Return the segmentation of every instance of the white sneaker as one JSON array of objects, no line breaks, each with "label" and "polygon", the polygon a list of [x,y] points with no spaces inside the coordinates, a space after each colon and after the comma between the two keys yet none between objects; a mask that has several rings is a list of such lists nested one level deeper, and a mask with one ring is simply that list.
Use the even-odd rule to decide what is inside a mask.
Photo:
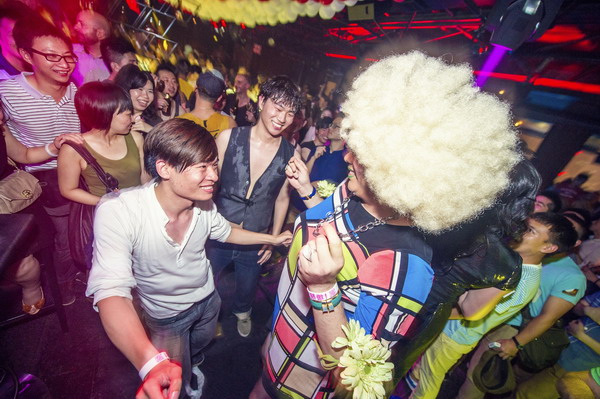
[{"label": "white sneaker", "polygon": [[244,338],[249,336],[251,332],[252,326],[251,318],[249,312],[242,314],[236,314],[237,319],[238,317],[237,324],[237,330],[239,335]]}]

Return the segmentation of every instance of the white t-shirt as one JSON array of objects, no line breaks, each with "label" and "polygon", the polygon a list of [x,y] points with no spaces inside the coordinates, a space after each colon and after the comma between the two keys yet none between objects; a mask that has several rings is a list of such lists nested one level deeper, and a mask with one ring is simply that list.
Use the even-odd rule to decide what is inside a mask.
[{"label": "white t-shirt", "polygon": [[181,245],[173,241],[166,232],[168,218],[157,199],[155,192],[155,181],[144,185],[104,196],[96,209],[94,224],[94,242],[93,259],[86,296],[94,296],[94,307],[102,299],[115,296],[131,298],[131,289],[135,287],[139,294],[144,310],[152,317],[159,319],[173,317],[214,292],[214,278],[205,250],[205,243],[208,238],[223,242],[229,237],[231,226],[217,211],[213,201],[199,202],[195,206],[192,220]]}]

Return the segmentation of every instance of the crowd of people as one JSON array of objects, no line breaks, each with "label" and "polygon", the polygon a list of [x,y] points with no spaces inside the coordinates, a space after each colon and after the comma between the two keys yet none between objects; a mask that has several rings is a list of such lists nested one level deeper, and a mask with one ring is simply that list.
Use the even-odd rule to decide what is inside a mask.
[{"label": "crowd of people", "polygon": [[[49,22],[18,7],[0,11],[0,99],[4,140],[0,140],[0,180],[14,173],[9,157],[40,181],[42,197],[20,212],[35,214],[38,246],[51,245],[65,307],[75,302],[72,284],[82,279],[109,338],[138,371],[141,381],[138,398],[200,397],[196,369],[204,360],[204,349],[214,337],[222,302],[215,281],[231,266],[235,283],[232,301],[240,337],[252,334],[252,311],[262,266],[268,263],[276,246],[285,254],[273,312],[270,332],[263,346],[263,373],[250,394],[250,398],[436,398],[447,373],[468,353],[467,377],[458,394],[460,398],[484,397],[486,393],[511,393],[518,398],[592,398],[600,395],[600,215],[580,206],[595,199],[581,190],[584,176],[540,191],[541,176],[522,154],[508,105],[475,87],[469,65],[451,65],[417,51],[384,59],[368,67],[354,80],[341,107],[331,105],[323,94],[310,102],[295,82],[285,76],[273,76],[261,84],[257,102],[250,97],[251,77],[244,72],[236,75],[229,95],[227,72],[206,68],[190,85],[188,72],[164,62],[153,72],[139,69],[135,49],[127,40],[113,35],[109,21],[97,12],[81,10],[74,25],[78,44]],[[34,244],[2,277],[22,286],[22,311],[34,316],[46,303]],[[84,229],[84,216],[73,217],[76,206],[88,208],[92,232]],[[491,361],[512,372],[489,374]],[[76,243],[88,255],[75,257]],[[84,237],[80,244],[73,239],[73,231]]]}]

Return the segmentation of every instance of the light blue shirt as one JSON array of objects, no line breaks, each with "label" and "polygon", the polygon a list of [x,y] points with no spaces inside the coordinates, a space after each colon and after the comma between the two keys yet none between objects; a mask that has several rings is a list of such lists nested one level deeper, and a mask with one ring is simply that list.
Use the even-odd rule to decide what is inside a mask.
[{"label": "light blue shirt", "polygon": [[[575,305],[584,295],[586,287],[586,279],[579,267],[570,257],[566,256],[556,260],[551,257],[552,262],[545,264],[542,268],[542,275],[539,289],[529,307],[530,311],[532,317],[537,317],[541,312],[544,305],[549,297],[551,296],[563,299]],[[522,323],[522,316],[520,313],[506,323],[518,328]]]}]

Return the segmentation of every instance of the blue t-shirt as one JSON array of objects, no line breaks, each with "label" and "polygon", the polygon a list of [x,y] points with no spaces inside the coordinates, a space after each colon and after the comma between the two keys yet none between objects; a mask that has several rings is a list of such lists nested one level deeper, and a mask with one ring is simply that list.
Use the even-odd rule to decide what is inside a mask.
[{"label": "blue t-shirt", "polygon": [[[566,256],[543,265],[540,287],[529,306],[530,312],[532,317],[537,317],[541,312],[544,305],[549,297],[552,296],[566,300],[574,305],[583,297],[586,287],[586,279],[579,267],[570,257]],[[506,323],[518,328],[522,323],[522,317],[520,313]]]},{"label": "blue t-shirt", "polygon": [[348,166],[344,159],[344,149],[331,152],[329,146],[325,153],[315,160],[310,176],[310,180],[311,182],[323,180],[329,180],[334,182],[337,184],[341,183],[348,175]]},{"label": "blue t-shirt", "polygon": [[[567,371],[584,371],[600,366],[600,355],[595,352],[588,346],[573,336],[569,336],[570,344],[561,354],[558,363],[561,367]],[[600,342],[600,326],[590,318],[586,316],[581,319],[586,329],[586,334],[595,340]],[[586,297],[585,300],[593,307],[600,307],[600,291]]]}]

